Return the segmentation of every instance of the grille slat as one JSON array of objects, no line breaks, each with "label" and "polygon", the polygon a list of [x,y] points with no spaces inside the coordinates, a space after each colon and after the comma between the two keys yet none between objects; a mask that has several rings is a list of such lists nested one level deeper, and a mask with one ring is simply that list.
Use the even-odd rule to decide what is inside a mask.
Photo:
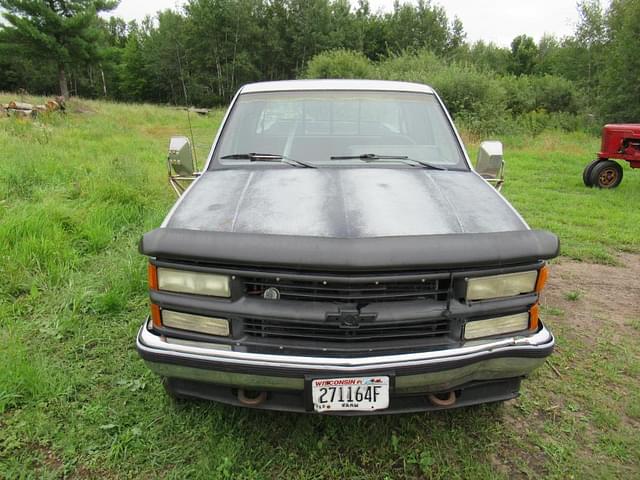
[{"label": "grille slat", "polygon": [[243,278],[246,295],[251,296],[262,296],[267,289],[276,288],[280,294],[280,298],[284,299],[304,301],[353,302],[364,304],[385,301],[418,300],[422,299],[445,300],[448,292],[449,284],[449,279],[426,279],[422,281],[388,281],[377,283],[359,282],[357,279],[349,283],[300,279],[287,279],[278,282],[273,278]]},{"label": "grille slat", "polygon": [[[252,320],[245,320],[245,330],[248,328],[263,328],[265,321],[270,329],[297,330],[319,331],[324,330],[332,332],[337,329],[341,329],[340,325],[335,323],[319,324],[312,323],[308,324],[298,323],[276,323],[272,321]],[[447,326],[449,322],[444,321],[440,322],[413,324],[384,325],[379,327],[361,326],[357,328],[353,328],[353,330],[382,332],[387,331],[412,330],[420,330],[426,328],[442,328]],[[345,327],[341,330],[347,330]]]},{"label": "grille slat", "polygon": [[364,291],[381,292],[398,290],[403,291],[407,289],[416,289],[420,286],[429,291],[434,289],[433,283],[436,281],[431,280],[430,284],[420,283],[406,285],[400,284],[387,284],[371,286],[367,285],[356,286],[352,284],[347,284],[343,287],[339,287],[335,284],[331,286],[306,284],[301,282],[297,284],[293,283],[269,282],[247,282],[248,285],[256,286],[264,288],[274,287],[276,288],[302,290],[312,290],[332,292],[336,291],[349,292],[360,292]]},{"label": "grille slat", "polygon": [[280,322],[276,321],[251,319],[244,321],[246,334],[254,337],[288,339],[296,339],[314,341],[351,342],[380,341],[388,341],[409,338],[431,338],[444,337],[449,334],[449,323],[445,321],[402,324],[392,325],[386,324],[382,325],[362,324],[357,328],[343,328],[337,323],[314,324],[299,322]]},{"label": "grille slat", "polygon": [[329,287],[322,285],[311,285],[287,283],[273,282],[260,282],[254,284],[265,287],[273,287],[287,289],[291,289],[329,291],[361,291],[365,290],[370,291],[385,291],[387,287],[383,285],[372,287],[356,287],[348,286],[338,289],[334,287]]},{"label": "grille slat", "polygon": [[378,300],[383,299],[387,301],[392,300],[406,299],[408,298],[412,299],[429,296],[430,297],[440,294],[446,294],[446,291],[424,291],[422,292],[407,292],[397,293],[371,294],[366,295],[353,293],[351,294],[341,294],[343,295],[325,293],[311,292],[291,292],[281,293],[281,298],[286,299],[294,298],[303,300],[312,299],[310,300],[347,301],[370,300]]},{"label": "grille slat", "polygon": [[438,335],[444,331],[447,327],[442,327],[438,329],[410,330],[401,330],[381,332],[366,330],[355,329],[351,330],[342,329],[328,330],[305,330],[293,328],[289,328],[273,329],[274,328],[264,329],[261,327],[244,329],[246,333],[261,335],[278,336],[299,335],[307,337],[311,335],[325,335],[334,336],[337,338],[358,336],[356,337],[373,336],[378,338],[390,335],[395,337],[407,335]]}]

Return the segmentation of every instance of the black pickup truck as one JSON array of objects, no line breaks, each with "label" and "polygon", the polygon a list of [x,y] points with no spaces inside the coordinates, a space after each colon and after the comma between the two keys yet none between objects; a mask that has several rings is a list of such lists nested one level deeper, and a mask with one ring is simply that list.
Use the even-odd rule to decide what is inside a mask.
[{"label": "black pickup truck", "polygon": [[137,350],[151,369],[162,377],[168,393],[176,397],[193,397],[265,409],[346,414],[391,413],[439,409],[510,399],[518,395],[521,379],[538,367],[553,350],[554,339],[539,317],[539,299],[549,271],[545,261],[558,255],[559,240],[549,232],[532,230],[495,187],[501,185],[502,156],[499,142],[483,143],[475,170],[441,100],[430,87],[413,83],[346,80],[313,80],[258,83],[244,86],[234,98],[221,125],[203,171],[194,172],[189,141],[182,137],[172,139],[170,150],[171,183],[181,196],[160,228],[143,235],[139,250],[149,258],[150,315],[137,334]]}]

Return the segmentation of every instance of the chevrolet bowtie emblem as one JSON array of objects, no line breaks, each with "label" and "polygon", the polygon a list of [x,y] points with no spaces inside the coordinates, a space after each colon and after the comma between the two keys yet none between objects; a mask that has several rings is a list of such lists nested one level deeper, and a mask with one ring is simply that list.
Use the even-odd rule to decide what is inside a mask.
[{"label": "chevrolet bowtie emblem", "polygon": [[355,329],[359,328],[361,323],[375,320],[378,314],[370,313],[362,314],[358,309],[350,309],[342,310],[336,313],[327,313],[326,317],[328,321],[339,323],[339,328],[350,329]]}]

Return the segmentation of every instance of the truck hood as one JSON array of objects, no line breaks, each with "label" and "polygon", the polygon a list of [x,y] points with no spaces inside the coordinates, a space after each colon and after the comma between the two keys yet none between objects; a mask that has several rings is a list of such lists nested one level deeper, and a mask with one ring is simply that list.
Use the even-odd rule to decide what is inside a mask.
[{"label": "truck hood", "polygon": [[441,171],[412,168],[321,168],[317,169],[255,168],[210,171],[204,174],[180,200],[163,226],[175,229],[338,238],[359,238],[517,231],[528,229],[523,220],[493,188],[473,172]]}]

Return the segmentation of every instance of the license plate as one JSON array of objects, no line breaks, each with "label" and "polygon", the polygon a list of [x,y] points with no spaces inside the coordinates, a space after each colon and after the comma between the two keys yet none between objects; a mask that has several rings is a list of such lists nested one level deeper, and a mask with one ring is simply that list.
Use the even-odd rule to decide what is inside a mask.
[{"label": "license plate", "polygon": [[368,377],[358,377],[323,379],[312,379],[312,398],[315,411],[320,412],[345,411],[370,411],[388,408],[389,404],[389,376],[372,376]]}]

